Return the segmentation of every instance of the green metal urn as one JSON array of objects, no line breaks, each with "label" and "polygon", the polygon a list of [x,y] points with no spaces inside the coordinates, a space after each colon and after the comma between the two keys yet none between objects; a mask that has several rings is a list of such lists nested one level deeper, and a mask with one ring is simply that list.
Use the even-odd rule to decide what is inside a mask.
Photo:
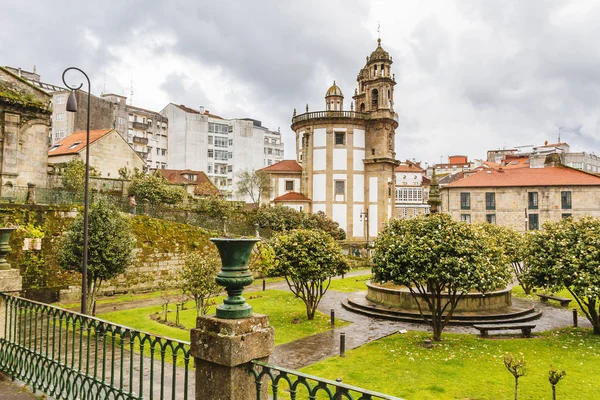
[{"label": "green metal urn", "polygon": [[242,294],[243,288],[253,282],[253,276],[248,267],[249,260],[253,247],[260,239],[256,238],[248,239],[214,238],[209,239],[215,244],[219,252],[222,264],[222,268],[216,278],[216,282],[220,285],[224,286],[228,296],[221,305],[216,307],[216,318],[233,319],[238,319],[252,316],[252,307],[246,301]]},{"label": "green metal urn", "polygon": [[11,252],[11,248],[9,245],[9,241],[11,234],[17,229],[15,228],[3,227],[5,228],[0,228],[0,270],[8,270],[11,268],[5,257]]}]

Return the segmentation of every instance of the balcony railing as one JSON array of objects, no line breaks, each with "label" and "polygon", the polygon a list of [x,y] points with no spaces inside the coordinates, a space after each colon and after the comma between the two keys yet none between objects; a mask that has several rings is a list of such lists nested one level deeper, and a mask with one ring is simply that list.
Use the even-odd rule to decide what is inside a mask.
[{"label": "balcony railing", "polygon": [[133,140],[134,143],[143,144],[148,144],[148,138],[140,137],[135,137],[134,135]]},{"label": "balcony railing", "polygon": [[135,129],[144,130],[148,129],[149,125],[149,124],[141,122],[132,122],[132,127]]},{"label": "balcony railing", "polygon": [[310,112],[298,115],[292,118],[292,124],[299,122],[313,119],[330,118],[335,118],[339,119],[346,118],[353,118],[366,120],[369,119],[369,114],[359,112],[351,111],[318,111],[314,112]]},{"label": "balcony railing", "polygon": [[140,151],[136,151],[136,152],[142,159],[147,160],[148,158],[148,153]]}]

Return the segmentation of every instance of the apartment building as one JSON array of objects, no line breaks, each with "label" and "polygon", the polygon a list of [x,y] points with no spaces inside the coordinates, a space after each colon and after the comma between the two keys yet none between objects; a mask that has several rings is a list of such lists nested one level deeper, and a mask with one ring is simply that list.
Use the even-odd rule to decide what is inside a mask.
[{"label": "apartment building", "polygon": [[160,113],[169,120],[168,155],[169,169],[205,171],[213,183],[225,194],[232,199],[249,201],[251,200],[239,198],[234,194],[239,172],[245,170],[258,170],[264,167],[278,162],[283,159],[283,143],[279,132],[269,130],[259,121],[252,119],[226,119],[211,113],[202,107],[197,109],[170,103]]}]

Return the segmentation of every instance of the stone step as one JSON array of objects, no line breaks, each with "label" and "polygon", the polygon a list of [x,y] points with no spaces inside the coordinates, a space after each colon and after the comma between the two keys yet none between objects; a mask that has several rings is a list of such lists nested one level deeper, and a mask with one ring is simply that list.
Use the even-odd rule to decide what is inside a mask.
[{"label": "stone step", "polygon": [[[469,315],[467,319],[463,314],[462,318],[452,318],[449,323],[451,325],[466,326],[488,324],[517,323],[522,322],[528,322],[540,318],[542,313],[532,306],[510,313],[479,316]],[[370,307],[366,305],[358,303],[349,299],[342,301],[342,306],[346,309],[363,315],[390,320],[397,321],[422,324],[425,323],[421,315],[417,312],[400,311],[395,309],[387,309],[379,307]]]}]

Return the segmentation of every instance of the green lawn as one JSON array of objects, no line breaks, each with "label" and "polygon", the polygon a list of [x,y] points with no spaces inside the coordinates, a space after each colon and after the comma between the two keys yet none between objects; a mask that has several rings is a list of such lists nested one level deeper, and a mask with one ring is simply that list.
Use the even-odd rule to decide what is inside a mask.
[{"label": "green lawn", "polygon": [[513,399],[514,380],[503,364],[503,355],[507,352],[518,355],[522,353],[526,359],[529,373],[520,380],[519,400],[551,399],[551,388],[546,377],[550,366],[566,370],[568,374],[557,387],[557,398],[561,400],[597,399],[600,392],[600,336],[593,336],[590,329],[567,329],[542,334],[530,339],[513,338],[509,339],[482,339],[474,335],[443,334],[443,341],[432,349],[426,349],[421,346],[422,340],[431,336],[427,332],[410,332],[406,334],[396,334],[347,352],[345,358],[334,357],[302,369],[303,372],[331,379],[342,378],[345,383],[401,397],[408,400],[431,399],[479,399]]},{"label": "green lawn", "polygon": [[[537,292],[533,292],[528,295],[526,295],[520,285],[517,285],[512,288],[512,295],[519,298],[529,299],[528,300],[540,302],[540,298],[538,297],[536,293],[550,294],[550,292],[541,289],[537,289]],[[568,290],[565,289],[553,294],[560,297],[568,298],[572,300],[569,305],[568,309],[572,310],[573,308],[577,308],[580,316],[584,316],[584,314],[579,306],[577,302]],[[550,300],[547,304],[554,306],[558,308],[563,308],[559,302]]]},{"label": "green lawn", "polygon": [[370,273],[364,275],[349,277],[342,279],[332,279],[329,289],[342,292],[352,292],[363,291],[367,290],[366,281],[370,280],[372,275]]},{"label": "green lawn", "polygon": [[[275,345],[292,341],[330,329],[330,321],[327,315],[317,312],[313,321],[307,321],[304,303],[290,292],[277,290],[268,290],[264,292],[251,292],[246,294],[247,302],[252,305],[255,313],[265,314],[269,316],[271,325],[275,328]],[[190,335],[189,331],[164,325],[152,320],[149,315],[161,311],[162,306],[152,306],[130,310],[111,312],[98,315],[97,317],[110,321],[148,332],[181,340],[189,341]],[[188,309],[180,312],[180,323],[189,329],[194,328],[196,316],[195,309]],[[349,323],[336,319],[336,326],[343,326]],[[175,312],[170,312],[169,317],[170,322],[175,320]],[[223,297],[217,297],[216,304],[222,303]],[[193,302],[187,302],[188,307],[193,308]],[[298,324],[292,323],[295,318],[300,319]],[[210,308],[209,313],[214,313],[214,307]],[[169,309],[176,310],[174,304]]]}]

